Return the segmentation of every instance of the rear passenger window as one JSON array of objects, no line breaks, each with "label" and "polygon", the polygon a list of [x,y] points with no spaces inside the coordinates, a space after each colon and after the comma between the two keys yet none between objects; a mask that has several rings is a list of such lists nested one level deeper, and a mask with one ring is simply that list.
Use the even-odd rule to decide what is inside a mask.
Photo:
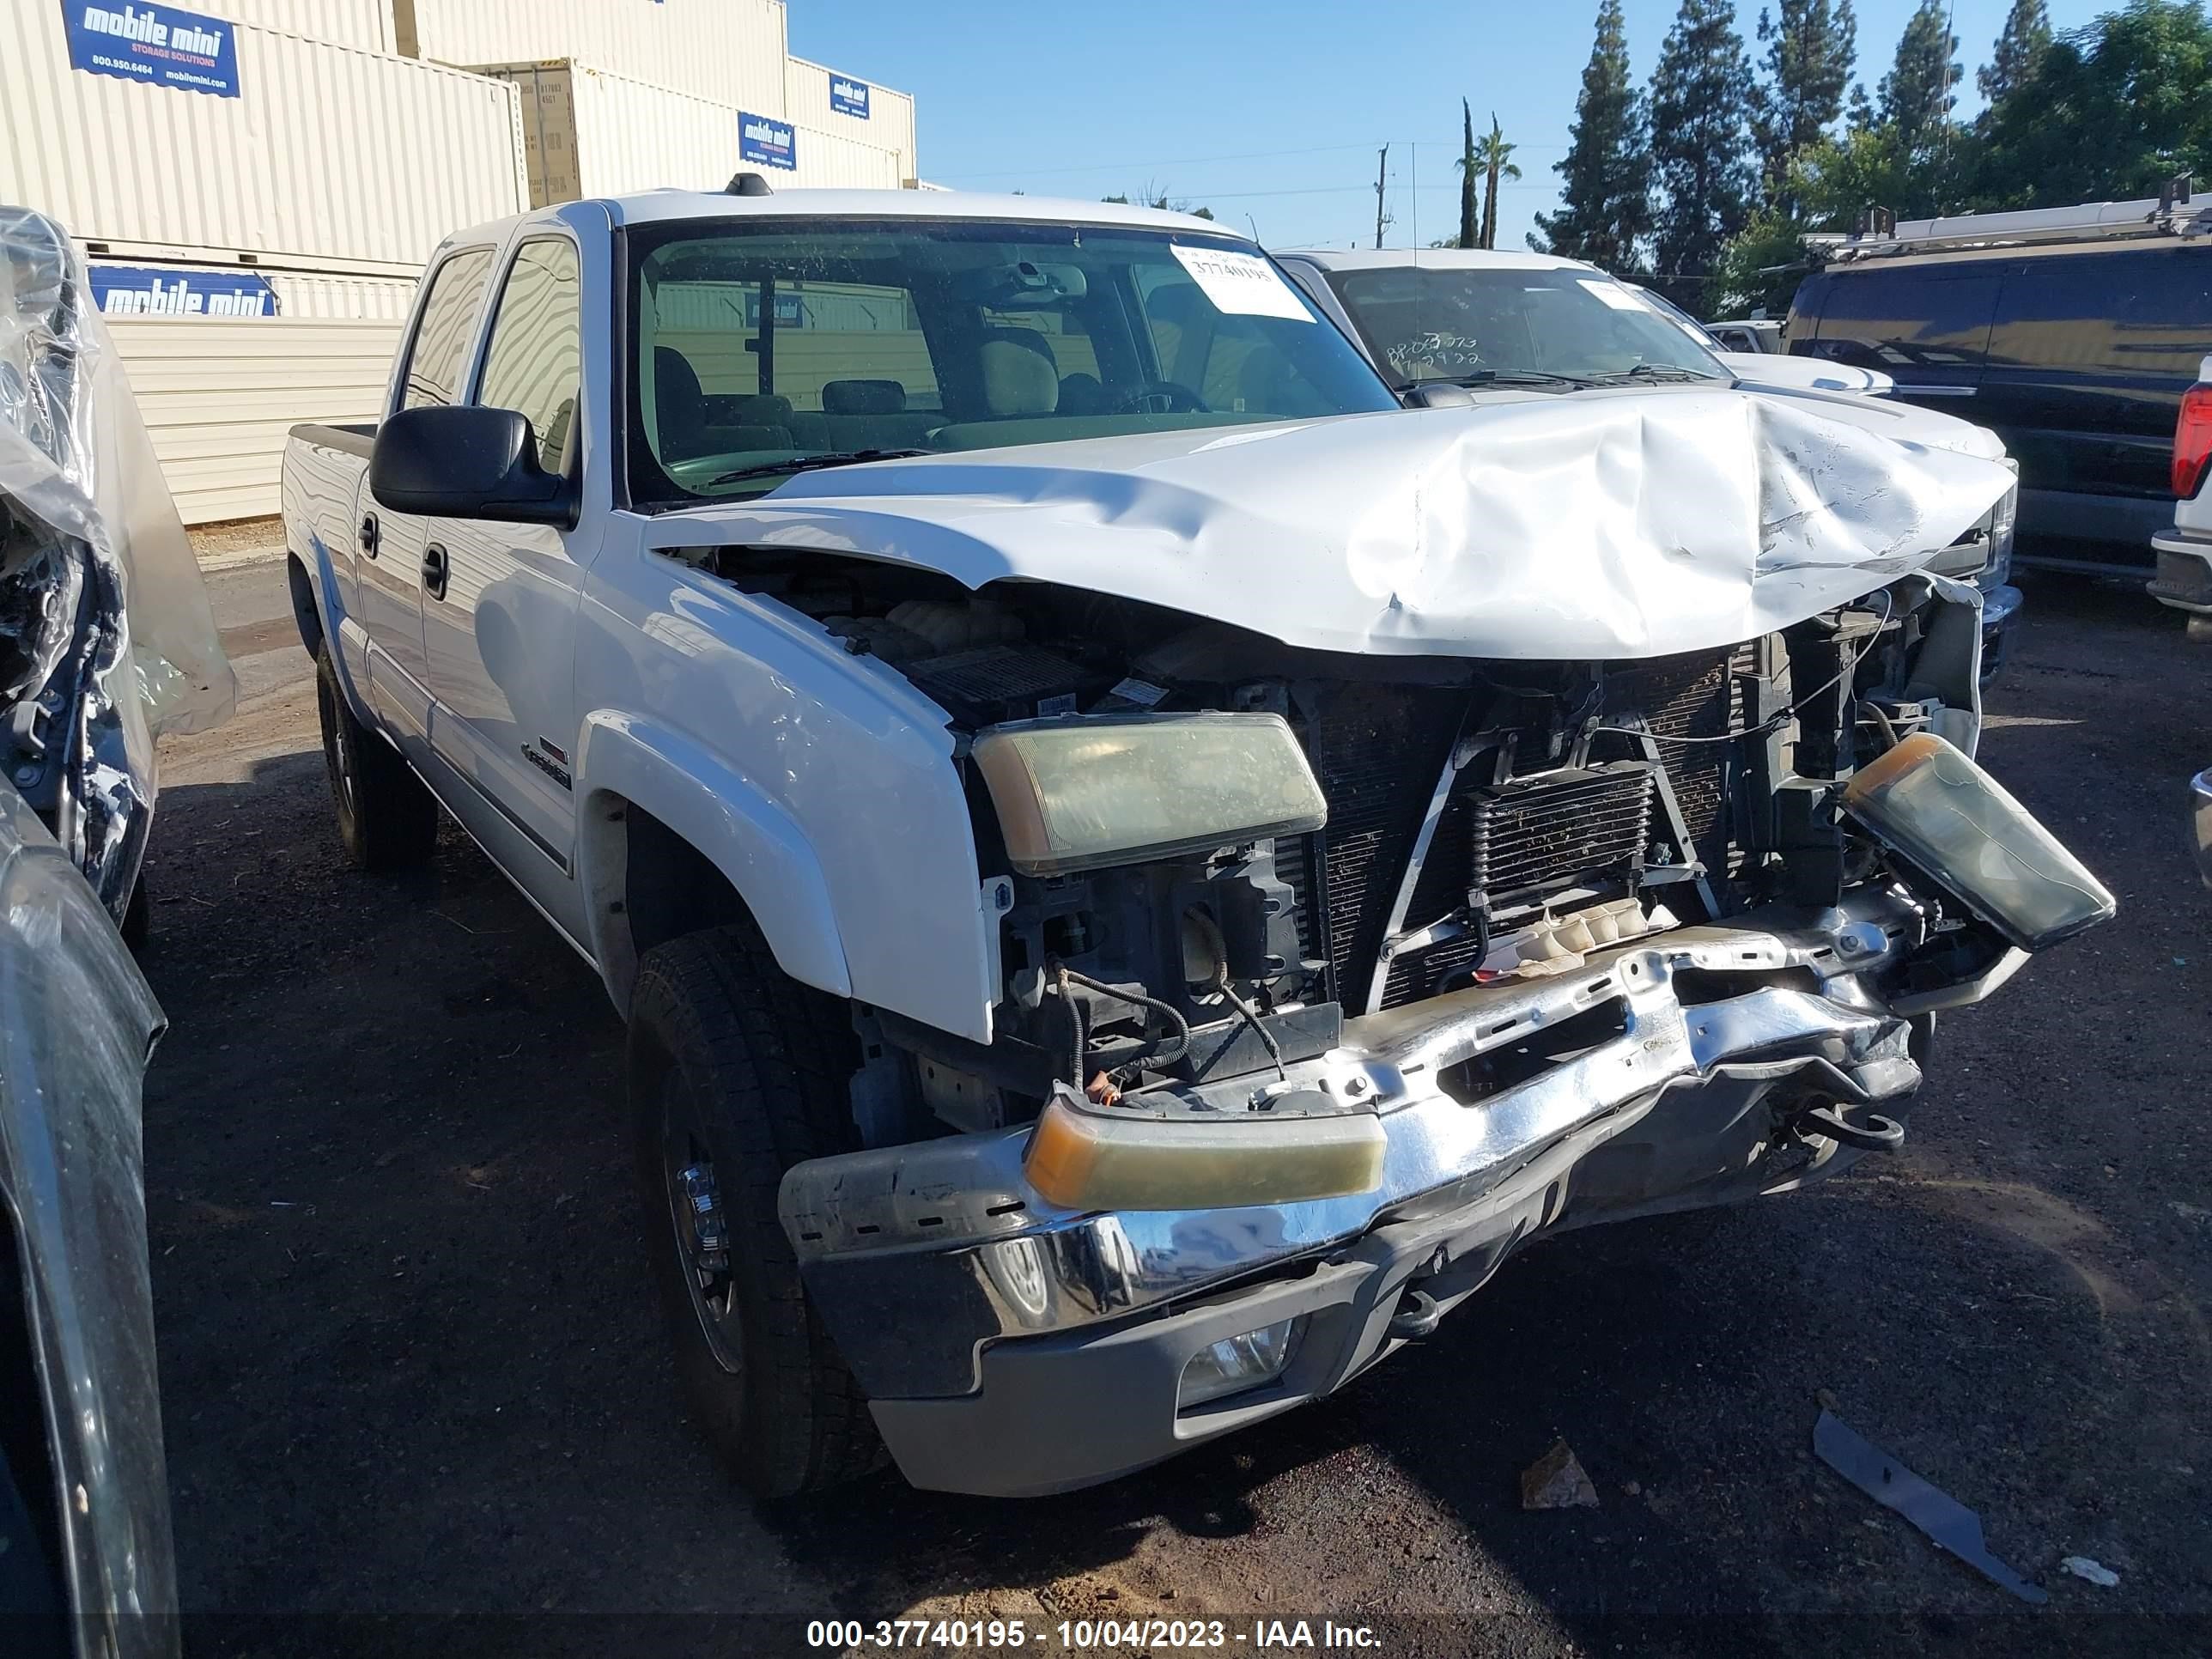
[{"label": "rear passenger window", "polygon": [[485,285],[494,254],[490,249],[473,249],[453,255],[435,271],[410,348],[400,402],[401,409],[452,404],[459,400],[469,349],[482,313]]},{"label": "rear passenger window", "polygon": [[477,402],[485,407],[520,411],[530,420],[538,447],[540,464],[548,472],[560,471],[576,406],[580,377],[580,277],[576,249],[565,237],[526,242],[516,254],[500,299]]},{"label": "rear passenger window", "polygon": [[2023,368],[2092,372],[2116,376],[2195,380],[2200,358],[2212,350],[2212,258],[2197,248],[2045,257],[2024,261],[2007,279],[1990,351],[1993,362]]}]

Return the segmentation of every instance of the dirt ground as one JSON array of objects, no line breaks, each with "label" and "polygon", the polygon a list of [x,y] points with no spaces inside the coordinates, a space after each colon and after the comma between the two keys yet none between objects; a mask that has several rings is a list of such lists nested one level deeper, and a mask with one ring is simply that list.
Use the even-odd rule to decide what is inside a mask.
[{"label": "dirt ground", "polygon": [[[1992,706],[1984,757],[2121,896],[2119,921],[2039,960],[1988,1006],[1946,1019],[1905,1152],[1814,1191],[1728,1213],[1707,1237],[1602,1231],[1537,1247],[1439,1331],[1329,1401],[1103,1490],[1014,1504],[914,1493],[889,1474],[821,1500],[757,1509],[713,1471],[677,1402],[646,1271],[617,1084],[619,1027],[598,983],[451,826],[434,872],[394,884],[342,866],[302,665],[270,655],[232,726],[170,747],[149,878],[157,903],[147,969],[173,1023],[147,1083],[146,1152],[167,1442],[189,1650],[197,1653],[799,1653],[814,1619],[1018,1618],[1055,1653],[1063,1618],[1224,1619],[1230,1650],[1272,1651],[1259,1620],[1368,1626],[1392,1654],[2212,1651],[2212,896],[2197,884],[2184,847],[2183,781],[2212,757],[2212,653],[2128,589],[2045,582]],[[1981,1514],[1994,1551],[2051,1594],[2031,1609],[1948,1557],[1813,1459],[1809,1436],[1820,1402]],[[1560,1436],[1580,1455],[1602,1498],[1596,1510],[1524,1513],[1516,1474]],[[2120,1576],[2104,1589],[2061,1571],[2077,1554]],[[297,649],[240,619],[258,652]]]}]

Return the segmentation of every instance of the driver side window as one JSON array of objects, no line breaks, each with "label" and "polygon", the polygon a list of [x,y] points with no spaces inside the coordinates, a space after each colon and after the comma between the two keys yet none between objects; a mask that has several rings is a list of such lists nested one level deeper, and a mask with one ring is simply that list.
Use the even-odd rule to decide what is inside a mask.
[{"label": "driver side window", "polygon": [[580,284],[576,249],[566,238],[548,238],[526,242],[517,252],[501,295],[476,403],[480,406],[517,410],[530,419],[542,468],[551,473],[562,471],[580,391]]}]

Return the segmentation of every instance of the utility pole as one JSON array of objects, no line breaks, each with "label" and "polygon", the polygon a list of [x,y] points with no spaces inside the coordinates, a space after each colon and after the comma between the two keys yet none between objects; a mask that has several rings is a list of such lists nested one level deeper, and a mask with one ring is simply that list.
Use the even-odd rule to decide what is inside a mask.
[{"label": "utility pole", "polygon": [[1385,184],[1387,173],[1387,160],[1389,146],[1386,143],[1381,149],[1378,159],[1378,174],[1376,190],[1377,200],[1375,240],[1375,249],[1379,250],[1382,247],[1383,234],[1386,222],[1384,209]]}]

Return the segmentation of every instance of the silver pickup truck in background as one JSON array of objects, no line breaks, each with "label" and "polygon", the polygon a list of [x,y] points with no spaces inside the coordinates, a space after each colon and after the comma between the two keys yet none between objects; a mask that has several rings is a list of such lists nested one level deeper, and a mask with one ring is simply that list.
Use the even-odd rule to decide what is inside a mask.
[{"label": "silver pickup truck in background", "polygon": [[1866,399],[1805,404],[1671,379],[1412,411],[1260,249],[1206,221],[1113,205],[943,193],[773,192],[744,174],[726,192],[582,201],[456,234],[434,257],[376,428],[299,429],[286,456],[284,506],[301,633],[316,659],[340,832],[361,865],[391,869],[431,856],[442,804],[600,977],[628,1028],[629,1111],[678,1361],[700,1424],[756,1492],[793,1492],[892,1458],[917,1486],[1010,1496],[1098,1482],[1328,1394],[1435,1324],[1538,1233],[1787,1191],[1899,1145],[1938,1012],[1986,996],[2039,950],[2111,914],[2104,890],[1978,767],[1979,596],[1927,566],[2012,488],[1990,459],[1893,441]]}]

